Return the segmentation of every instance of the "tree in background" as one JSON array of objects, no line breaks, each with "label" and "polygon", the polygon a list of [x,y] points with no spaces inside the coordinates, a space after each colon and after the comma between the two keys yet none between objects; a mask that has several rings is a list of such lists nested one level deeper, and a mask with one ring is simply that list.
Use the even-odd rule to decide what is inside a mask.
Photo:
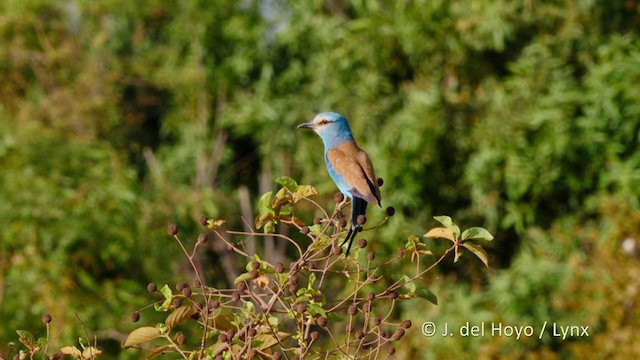
[{"label": "tree in background", "polygon": [[[322,110],[336,110],[348,116],[361,144],[367,148],[385,182],[385,202],[399,210],[394,222],[378,231],[379,254],[391,254],[435,214],[447,213],[465,223],[485,223],[497,237],[489,257],[497,272],[491,276],[480,275],[474,262],[442,270],[442,277],[430,280],[442,304],[425,315],[402,309],[404,316],[453,322],[488,320],[536,325],[546,320],[589,324],[595,333],[589,339],[520,341],[504,338],[447,339],[414,336],[407,353],[442,356],[452,347],[487,356],[531,351],[541,355],[638,354],[640,345],[631,334],[638,330],[637,289],[631,285],[639,270],[636,247],[620,244],[637,244],[640,226],[638,161],[640,53],[636,25],[640,15],[637,1],[605,3],[597,2],[420,1],[410,2],[354,1],[280,2],[276,1],[156,2],[6,1],[0,5],[0,128],[0,229],[0,338],[6,339],[45,310],[53,313],[62,340],[77,338],[74,310],[114,354],[129,326],[125,309],[144,304],[142,290],[148,281],[180,275],[185,268],[158,240],[166,222],[192,223],[201,214],[228,219],[252,218],[257,195],[270,191],[274,178],[284,173],[316,186],[321,194],[332,194],[335,189],[323,170],[316,143],[300,139],[293,126]],[[220,267],[206,270],[207,278],[230,282],[243,266],[224,259],[225,248],[212,243],[207,256],[220,260]],[[285,248],[270,240],[254,246],[276,258],[287,256]],[[105,308],[85,305],[99,301]]]}]

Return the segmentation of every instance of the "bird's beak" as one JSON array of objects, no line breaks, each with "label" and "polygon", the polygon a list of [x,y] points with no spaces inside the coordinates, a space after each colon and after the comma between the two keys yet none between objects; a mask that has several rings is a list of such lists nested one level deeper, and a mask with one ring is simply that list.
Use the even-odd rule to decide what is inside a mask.
[{"label": "bird's beak", "polygon": [[306,122],[308,123],[303,123],[297,126],[297,128],[308,128],[313,129],[315,128],[315,124],[312,122]]}]

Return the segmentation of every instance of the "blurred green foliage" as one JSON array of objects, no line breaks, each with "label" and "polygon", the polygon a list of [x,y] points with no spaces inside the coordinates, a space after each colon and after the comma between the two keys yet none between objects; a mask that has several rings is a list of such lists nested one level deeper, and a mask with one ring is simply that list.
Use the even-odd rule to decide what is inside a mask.
[{"label": "blurred green foliage", "polygon": [[[316,186],[329,204],[336,187],[326,174],[318,140],[294,128],[320,111],[337,111],[348,116],[359,144],[367,150],[384,181],[382,202],[399,210],[390,225],[379,230],[372,244],[380,254],[396,252],[410,234],[421,234],[433,215],[448,214],[464,223],[483,224],[497,237],[488,251],[494,273],[484,277],[476,262],[443,269],[443,276],[429,280],[442,303],[428,312],[404,309],[418,323],[434,319],[441,322],[494,321],[534,326],[547,320],[589,325],[594,333],[589,339],[516,341],[508,338],[425,338],[416,331],[403,355],[448,357],[452,348],[465,350],[470,356],[502,357],[535,354],[548,357],[640,356],[638,298],[638,250],[621,250],[626,238],[638,248],[640,236],[640,86],[639,2],[462,0],[384,1],[166,1],[5,0],[0,5],[0,309],[2,345],[15,337],[14,329],[35,327],[42,312],[52,312],[55,342],[75,341],[79,333],[76,312],[114,356],[118,356],[118,341],[130,328],[126,313],[145,303],[145,282],[185,278],[183,262],[166,243],[165,224],[174,221],[195,238],[199,214],[227,219],[230,226],[243,227],[239,194],[247,188],[255,205],[260,194],[272,189],[273,179],[284,174]],[[225,267],[209,268],[207,276],[225,282]],[[220,259],[222,252],[213,248],[208,260]],[[369,217],[383,216],[379,210],[371,209]]]}]

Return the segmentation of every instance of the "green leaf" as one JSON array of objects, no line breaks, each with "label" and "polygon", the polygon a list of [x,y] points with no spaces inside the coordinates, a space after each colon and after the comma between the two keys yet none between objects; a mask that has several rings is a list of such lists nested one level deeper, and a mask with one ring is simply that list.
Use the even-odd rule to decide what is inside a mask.
[{"label": "green leaf", "polygon": [[198,311],[192,306],[180,306],[173,311],[167,318],[165,321],[165,324],[169,331],[188,319]]},{"label": "green leaf", "polygon": [[294,192],[298,186],[297,182],[293,179],[287,176],[282,176],[275,180],[275,182],[281,185],[289,190],[289,191]]},{"label": "green leaf", "polygon": [[[269,333],[261,333],[253,338],[252,343],[253,347],[260,351],[263,351],[277,344],[278,344],[278,340],[273,334]],[[281,341],[287,339],[291,334],[283,332],[278,332],[277,334]]]},{"label": "green leaf", "polygon": [[339,315],[334,312],[332,312],[327,314],[327,319],[332,321],[341,322],[343,321],[343,318]]},{"label": "green leaf", "polygon": [[308,283],[308,288],[311,289],[313,288],[313,284],[315,283],[316,279],[316,275],[315,273],[311,273],[309,276]]},{"label": "green leaf", "polygon": [[462,234],[462,240],[471,239],[475,239],[489,241],[493,240],[494,238],[487,230],[481,227],[472,227],[470,228],[465,230]]},{"label": "green leaf", "polygon": [[243,310],[249,313],[253,314],[255,311],[255,305],[250,301],[245,301],[243,304]]},{"label": "green leaf", "polygon": [[437,297],[432,291],[425,289],[420,289],[415,292],[417,296],[427,300],[435,305],[438,305],[438,301]]},{"label": "green leaf", "polygon": [[173,296],[170,287],[166,284],[160,289],[160,293],[164,296],[165,300],[162,304],[158,305],[159,304],[154,304],[154,307],[156,311],[168,311],[170,308]]},{"label": "green leaf", "polygon": [[123,346],[125,348],[138,345],[159,337],[161,336],[160,330],[156,327],[142,327],[134,330],[128,335],[124,342]]},{"label": "green leaf", "polygon": [[273,327],[277,327],[279,324],[279,319],[277,317],[273,316],[269,316],[267,322]]},{"label": "green leaf", "polygon": [[26,346],[26,347],[30,349],[34,347],[36,345],[36,341],[34,335],[28,331],[22,330],[16,330],[16,334],[17,333],[19,337],[19,341]]},{"label": "green leaf", "polygon": [[42,338],[38,338],[37,343],[38,347],[42,348],[42,349],[46,347],[48,345],[48,341],[47,338],[41,337]]},{"label": "green leaf", "polygon": [[476,255],[488,268],[488,258],[487,254],[483,248],[479,245],[473,244],[474,243],[464,242],[466,243],[462,243],[462,246],[466,248]]},{"label": "green leaf", "polygon": [[253,261],[258,262],[260,266],[259,269],[267,269],[268,265],[263,261],[262,261],[260,257],[256,253],[247,264],[245,267],[246,271],[248,272],[252,270],[253,270],[252,263]]},{"label": "green leaf", "polygon": [[279,215],[284,216],[289,216],[293,212],[293,208],[291,205],[287,204],[285,205],[283,205],[279,210]]},{"label": "green leaf", "polygon": [[416,287],[415,283],[411,281],[411,280],[407,275],[403,275],[402,279],[404,280],[404,284],[403,286],[407,288],[409,292],[409,294],[411,294],[415,293],[416,289]]},{"label": "green leaf", "polygon": [[273,192],[269,191],[261,196],[258,202],[258,208],[259,214],[264,215],[266,214],[275,215],[275,213],[271,208],[270,203]]},{"label": "green leaf", "polygon": [[316,315],[320,315],[326,317],[327,315],[326,310],[320,305],[322,304],[314,303],[309,303],[308,306],[308,310],[310,314],[314,316]]},{"label": "green leaf", "polygon": [[234,285],[236,285],[243,282],[246,282],[252,279],[251,274],[247,272],[245,273],[243,273],[237,277],[234,281]]}]

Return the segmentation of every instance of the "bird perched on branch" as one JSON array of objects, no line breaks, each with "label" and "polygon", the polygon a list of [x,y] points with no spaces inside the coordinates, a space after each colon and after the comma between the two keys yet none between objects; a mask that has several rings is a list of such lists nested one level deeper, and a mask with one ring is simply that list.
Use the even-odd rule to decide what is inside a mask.
[{"label": "bird perched on branch", "polygon": [[346,255],[348,256],[352,243],[357,233],[362,230],[362,216],[358,222],[359,215],[365,215],[368,202],[381,206],[381,198],[377,180],[372,164],[368,156],[356,143],[347,120],[344,116],[331,112],[319,113],[311,122],[300,124],[297,128],[307,128],[311,129],[320,136],[324,144],[325,161],[329,173],[343,195],[352,200],[351,224],[347,236],[341,246],[348,242]]}]

